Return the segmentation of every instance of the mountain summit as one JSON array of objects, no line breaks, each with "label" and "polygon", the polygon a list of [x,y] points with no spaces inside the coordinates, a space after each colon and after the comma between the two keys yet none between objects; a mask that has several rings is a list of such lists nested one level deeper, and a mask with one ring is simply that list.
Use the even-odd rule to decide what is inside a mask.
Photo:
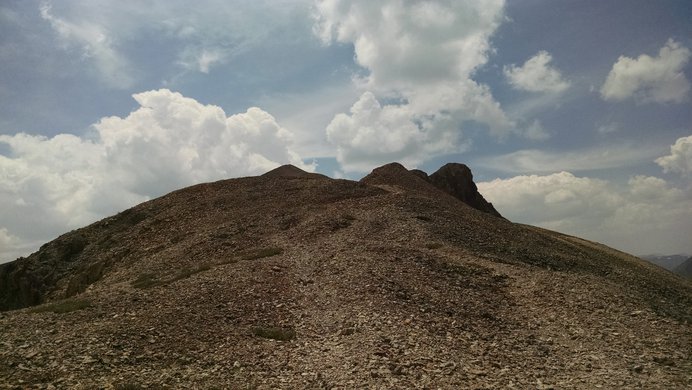
[{"label": "mountain summit", "polygon": [[689,388],[692,378],[689,347],[692,343],[692,284],[640,259],[590,241],[508,221],[478,194],[469,168],[460,164],[447,165],[431,175],[392,163],[376,169],[359,182],[332,179],[285,165],[264,175],[201,184],[178,190],[57,238],[30,256],[0,266],[0,388],[382,388]]}]

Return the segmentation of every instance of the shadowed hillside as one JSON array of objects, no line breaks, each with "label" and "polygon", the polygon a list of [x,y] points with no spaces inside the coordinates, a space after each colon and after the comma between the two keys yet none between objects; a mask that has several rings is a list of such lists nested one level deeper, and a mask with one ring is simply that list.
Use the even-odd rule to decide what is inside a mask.
[{"label": "shadowed hillside", "polygon": [[692,279],[692,257],[690,257],[684,262],[675,268],[674,271],[677,274],[688,279]]},{"label": "shadowed hillside", "polygon": [[0,309],[0,332],[0,387],[102,387],[343,388],[596,388],[688,388],[692,383],[692,284],[644,261],[594,242],[507,221],[478,193],[468,166],[451,164],[430,175],[390,163],[373,171],[360,182],[332,179],[285,166],[264,175],[202,184],[179,190],[59,237],[28,257],[0,266]]}]

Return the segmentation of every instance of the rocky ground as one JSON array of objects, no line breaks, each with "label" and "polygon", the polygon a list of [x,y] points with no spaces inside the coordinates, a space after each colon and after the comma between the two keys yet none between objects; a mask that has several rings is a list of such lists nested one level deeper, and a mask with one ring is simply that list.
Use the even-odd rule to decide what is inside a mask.
[{"label": "rocky ground", "polygon": [[[299,175],[285,168],[280,177],[245,178],[202,185],[179,191],[65,236],[44,248],[44,263],[58,256],[65,265],[52,276],[41,270],[38,253],[0,279],[7,287],[9,275],[30,275],[21,268],[41,275],[42,287],[21,299],[40,299],[44,304],[0,313],[0,388],[183,388],[282,389],[305,388],[344,389],[367,388],[580,389],[645,388],[686,389],[692,386],[692,283],[641,260],[591,242],[532,227],[519,225],[466,206],[450,193],[435,190],[417,175],[392,165],[368,184]],[[59,250],[78,240],[81,250]]]}]

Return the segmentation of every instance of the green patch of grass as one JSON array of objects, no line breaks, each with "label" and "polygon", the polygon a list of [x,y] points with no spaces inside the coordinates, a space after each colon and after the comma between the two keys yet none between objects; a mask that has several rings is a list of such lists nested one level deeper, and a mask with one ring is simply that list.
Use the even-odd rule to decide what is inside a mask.
[{"label": "green patch of grass", "polygon": [[219,266],[237,263],[239,259],[235,258],[229,258],[215,263],[214,264],[215,266]]},{"label": "green patch of grass", "polygon": [[51,303],[36,307],[30,310],[30,312],[35,313],[47,312],[60,313],[66,313],[75,311],[90,307],[92,305],[90,301],[83,299],[78,300],[76,299],[69,299]]},{"label": "green patch of grass", "polygon": [[145,289],[167,284],[180,280],[188,278],[198,273],[209,270],[213,267],[208,264],[202,264],[193,269],[185,267],[177,274],[171,278],[166,280],[159,280],[155,274],[149,273],[141,274],[138,278],[131,282],[131,285],[136,288]]},{"label": "green patch of grass", "polygon": [[179,280],[188,278],[198,273],[209,270],[213,267],[207,264],[201,264],[203,265],[199,265],[196,269],[185,268],[178,274],[168,281],[166,282],[168,283],[173,282]]},{"label": "green patch of grass", "polygon": [[252,331],[254,335],[259,337],[276,340],[283,341],[288,341],[294,339],[296,335],[295,330],[291,328],[273,327],[255,327]]},{"label": "green patch of grass", "polygon": [[243,260],[252,260],[274,256],[279,255],[283,253],[283,249],[276,247],[271,247],[269,248],[265,248],[247,252],[241,256]]}]

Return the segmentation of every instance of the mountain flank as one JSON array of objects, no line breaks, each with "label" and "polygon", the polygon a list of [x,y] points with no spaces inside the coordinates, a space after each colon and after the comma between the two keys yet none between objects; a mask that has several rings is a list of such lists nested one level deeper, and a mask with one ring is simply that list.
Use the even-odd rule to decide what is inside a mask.
[{"label": "mountain flank", "polygon": [[692,279],[692,256],[685,261],[681,264],[676,267],[673,271],[677,274],[682,276],[683,277],[688,279]]},{"label": "mountain flank", "polygon": [[640,259],[587,240],[508,221],[478,194],[469,167],[454,163],[431,175],[392,163],[376,169],[360,181],[336,180],[286,165],[264,175],[201,184],[178,190],[57,238],[32,255],[0,266],[0,388],[343,388],[650,388],[687,389],[692,383],[692,283]]}]

